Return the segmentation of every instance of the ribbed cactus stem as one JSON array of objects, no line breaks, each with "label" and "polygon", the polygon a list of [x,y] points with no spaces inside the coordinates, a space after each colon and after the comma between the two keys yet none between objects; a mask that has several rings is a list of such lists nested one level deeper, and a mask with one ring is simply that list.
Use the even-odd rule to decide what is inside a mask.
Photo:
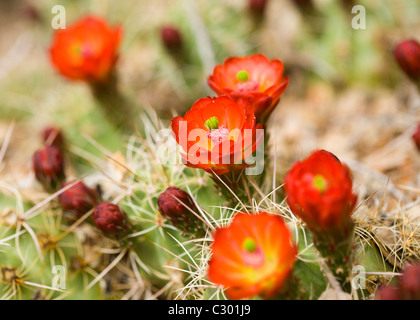
[{"label": "ribbed cactus stem", "polygon": [[314,243],[320,254],[324,258],[326,263],[344,291],[351,294],[351,273],[354,265],[355,253],[353,226],[352,224],[350,231],[346,237],[337,237],[333,234],[330,233],[314,234]]},{"label": "ribbed cactus stem", "polygon": [[104,82],[92,82],[90,85],[93,95],[101,107],[104,114],[111,124],[124,131],[132,131],[135,127],[135,110],[134,106],[128,98],[121,93],[118,87],[118,79],[114,71]]}]

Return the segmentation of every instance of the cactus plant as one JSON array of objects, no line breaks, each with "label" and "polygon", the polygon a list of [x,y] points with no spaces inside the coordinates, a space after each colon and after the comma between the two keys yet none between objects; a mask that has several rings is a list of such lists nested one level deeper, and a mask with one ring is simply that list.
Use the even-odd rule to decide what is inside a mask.
[{"label": "cactus plant", "polygon": [[[411,213],[420,203],[411,195],[419,193],[415,183],[416,153],[404,147],[404,156],[382,164],[397,147],[393,135],[376,130],[377,141],[370,134],[348,137],[338,129],[350,126],[349,115],[368,114],[376,110],[322,109],[333,94],[311,83],[327,82],[340,96],[342,83],[375,82],[382,80],[381,72],[398,79],[400,70],[379,69],[366,75],[361,66],[378,58],[389,63],[394,57],[382,58],[380,45],[366,50],[366,39],[354,36],[354,70],[349,65],[346,50],[339,46],[328,32],[314,37],[305,32],[292,41],[285,38],[281,46],[295,48],[279,61],[280,52],[271,39],[269,48],[260,43],[267,29],[273,27],[271,13],[283,5],[272,1],[250,1],[241,7],[217,1],[217,6],[200,1],[204,9],[198,10],[191,1],[181,13],[175,0],[171,14],[179,35],[143,31],[155,30],[162,21],[124,22],[124,34],[106,18],[85,18],[54,34],[50,54],[52,65],[67,79],[62,79],[43,65],[36,77],[26,75],[8,80],[8,85],[26,85],[34,96],[23,101],[15,90],[6,90],[5,115],[11,109],[18,120],[7,126],[0,151],[0,299],[299,299],[385,299],[418,297],[418,267],[412,267],[420,256],[418,215]],[[331,2],[316,7],[316,14],[326,14],[325,25],[336,24],[338,36],[345,25],[337,16],[337,4]],[[323,157],[302,162],[320,143],[337,150],[342,163],[331,153],[322,151]],[[299,106],[293,99],[306,93],[304,117],[309,125],[295,124]],[[254,175],[247,174],[262,145],[264,170]],[[396,142],[409,140],[414,122],[399,106],[404,115],[401,126],[409,127]],[[43,130],[39,137],[32,137],[33,122],[43,129],[46,117],[52,125]],[[36,121],[28,121],[22,106],[28,101],[34,104],[29,113]],[[388,173],[398,170],[401,183],[388,182]],[[246,9],[260,16],[258,25],[247,19]],[[325,60],[324,51],[337,52],[344,57]],[[397,61],[406,58],[403,69],[408,74],[407,53],[396,53]],[[397,87],[387,95],[393,97],[409,93]],[[50,12],[51,0],[42,0],[38,6]],[[152,47],[133,48],[135,41],[146,42]],[[382,128],[397,125],[386,117]],[[173,54],[161,53],[162,41]],[[342,140],[314,140],[325,135]],[[367,156],[370,145],[380,148]],[[188,135],[195,129],[199,130],[192,141]],[[121,10],[138,10],[121,4]],[[187,137],[182,136],[183,122],[186,126]],[[148,7],[143,2],[138,4],[141,11]],[[38,22],[43,33],[47,27]],[[366,103],[374,98],[367,94]],[[343,150],[336,147],[343,141]]]}]

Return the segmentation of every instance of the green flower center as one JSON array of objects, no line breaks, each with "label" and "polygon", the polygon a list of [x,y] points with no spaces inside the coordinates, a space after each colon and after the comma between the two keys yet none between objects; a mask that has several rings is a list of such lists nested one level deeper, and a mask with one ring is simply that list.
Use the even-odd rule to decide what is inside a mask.
[{"label": "green flower center", "polygon": [[209,130],[213,130],[218,129],[219,125],[219,121],[217,117],[211,117],[205,121],[205,127]]},{"label": "green flower center", "polygon": [[80,55],[82,53],[82,49],[80,44],[76,44],[78,45],[73,45],[72,49],[76,54]]},{"label": "green flower center", "polygon": [[316,188],[319,192],[323,193],[326,191],[327,187],[327,182],[325,178],[322,175],[318,174],[314,176],[313,183],[312,183],[314,188]]},{"label": "green flower center", "polygon": [[237,79],[242,82],[244,82],[248,81],[249,77],[249,75],[247,71],[243,70],[241,71],[239,71],[237,75]]},{"label": "green flower center", "polygon": [[243,248],[249,253],[253,253],[257,250],[257,246],[255,240],[249,237],[245,239],[243,243]]}]

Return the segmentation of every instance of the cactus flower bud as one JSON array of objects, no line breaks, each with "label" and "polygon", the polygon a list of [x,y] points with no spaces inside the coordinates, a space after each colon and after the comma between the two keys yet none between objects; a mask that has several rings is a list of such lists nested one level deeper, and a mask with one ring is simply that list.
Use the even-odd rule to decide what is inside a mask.
[{"label": "cactus flower bud", "polygon": [[394,286],[391,285],[380,288],[377,293],[376,299],[381,300],[420,300],[420,264],[416,263],[408,266],[404,268],[401,276],[397,284]]},{"label": "cactus flower bud", "polygon": [[36,179],[41,183],[46,191],[51,192],[55,192],[65,179],[64,166],[64,158],[61,152],[57,147],[53,146],[47,146],[42,149],[36,152],[33,157],[33,167]]},{"label": "cactus flower bud", "polygon": [[376,299],[379,300],[401,300],[401,297],[400,292],[398,289],[391,286],[382,286],[378,291],[376,295]]},{"label": "cactus flower bud", "polygon": [[420,300],[420,264],[414,264],[406,267],[403,271],[403,273],[400,279],[400,287],[401,295],[404,300]]},{"label": "cactus flower bud", "polygon": [[341,4],[345,9],[350,10],[351,13],[351,9],[356,5],[356,1],[354,0],[341,0]]},{"label": "cactus flower bud", "polygon": [[420,124],[419,124],[416,129],[416,130],[412,136],[412,138],[418,150],[420,151]]},{"label": "cactus flower bud", "polygon": [[267,0],[249,0],[249,11],[254,14],[257,15],[263,15],[266,7],[267,5]]},{"label": "cactus flower bud", "polygon": [[40,12],[39,8],[29,3],[24,3],[24,4],[21,9],[21,12],[22,16],[32,22],[37,22],[39,23],[43,21],[43,18]]},{"label": "cactus flower bud", "polygon": [[202,221],[193,214],[193,212],[198,212],[197,208],[189,194],[179,188],[173,187],[169,187],[158,197],[158,208],[161,215],[171,221],[171,223],[186,234],[193,235],[204,235],[204,230],[202,226]]},{"label": "cactus flower bud", "polygon": [[106,236],[112,239],[119,240],[129,233],[131,229],[131,225],[128,220],[127,214],[117,206],[117,205],[105,202],[103,202],[96,205],[93,212],[92,217],[95,226]]},{"label": "cactus flower bud", "polygon": [[64,144],[64,140],[63,135],[60,129],[53,127],[48,127],[43,130],[42,135],[43,140],[46,145],[51,145],[63,150]]},{"label": "cactus flower bud", "polygon": [[[75,213],[77,217],[80,217],[87,212],[93,208],[97,204],[98,198],[97,191],[88,187],[82,182],[79,182],[74,185],[59,195],[59,199],[63,209],[70,212]],[[64,187],[75,182],[71,182],[62,186]]]},{"label": "cactus flower bud", "polygon": [[178,51],[182,46],[182,36],[180,32],[176,27],[170,26],[164,26],[160,29],[160,33],[162,42],[169,52]]},{"label": "cactus flower bud", "polygon": [[418,84],[420,80],[420,45],[417,41],[413,40],[404,41],[397,45],[394,51],[394,55],[401,69],[405,72],[408,77]]},{"label": "cactus flower bud", "polygon": [[302,13],[308,13],[314,10],[314,5],[312,0],[293,0],[294,3]]}]

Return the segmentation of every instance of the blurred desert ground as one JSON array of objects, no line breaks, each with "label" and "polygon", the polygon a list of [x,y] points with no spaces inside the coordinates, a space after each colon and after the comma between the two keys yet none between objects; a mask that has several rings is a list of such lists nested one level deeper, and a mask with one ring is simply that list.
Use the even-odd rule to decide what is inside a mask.
[{"label": "blurred desert ground", "polygon": [[[284,174],[294,161],[305,156],[314,149],[321,148],[331,151],[352,167],[356,180],[356,187],[362,196],[384,192],[389,178],[387,190],[395,199],[389,206],[415,201],[420,191],[420,155],[411,140],[411,135],[420,118],[420,98],[414,85],[410,83],[398,68],[392,54],[393,47],[399,41],[420,35],[420,1],[368,0],[355,2],[366,7],[366,30],[356,30],[351,27],[352,16],[350,8],[344,8],[339,1],[327,0],[314,1],[317,10],[303,15],[290,0],[271,0],[261,22],[247,11],[247,0],[205,0],[191,1],[185,0],[121,1],[99,0],[94,1],[70,0],[60,1],[40,0],[36,1],[0,0],[0,144],[5,142],[12,122],[14,127],[0,171],[0,178],[24,186],[31,181],[31,160],[33,152],[41,146],[39,134],[45,126],[53,124],[63,129],[70,144],[82,150],[91,148],[85,137],[92,137],[112,151],[124,151],[120,144],[125,138],[115,133],[96,106],[85,84],[71,82],[59,76],[49,63],[48,50],[53,31],[51,27],[52,7],[57,4],[65,6],[67,25],[88,13],[102,15],[114,24],[121,24],[125,30],[118,67],[121,89],[141,106],[154,108],[165,121],[177,113],[182,114],[199,98],[212,94],[205,83],[210,69],[230,56],[241,56],[258,52],[283,61],[290,79],[290,84],[271,120],[270,127],[273,158],[276,157],[278,174]],[[158,29],[165,24],[171,24],[179,27],[184,37],[183,59],[175,58],[168,54],[160,42]],[[208,35],[213,49],[203,55],[213,59],[203,60],[197,43],[201,31]],[[202,31],[197,23],[205,25]]]}]

